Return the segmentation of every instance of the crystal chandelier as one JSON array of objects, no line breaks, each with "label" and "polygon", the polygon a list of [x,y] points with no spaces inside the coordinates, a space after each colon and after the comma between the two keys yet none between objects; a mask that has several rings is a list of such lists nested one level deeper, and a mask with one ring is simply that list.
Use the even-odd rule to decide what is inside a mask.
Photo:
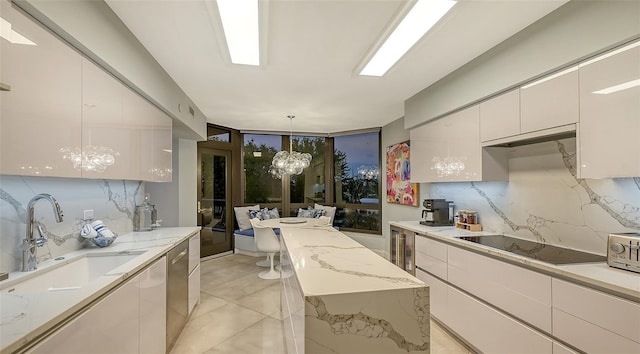
[{"label": "crystal chandelier", "polygon": [[60,149],[60,152],[65,160],[70,160],[76,170],[92,171],[100,173],[104,172],[107,168],[115,163],[115,158],[120,154],[109,147],[88,145],[81,147],[65,147]]},{"label": "crystal chandelier", "polygon": [[289,143],[289,151],[281,151],[275,154],[271,165],[269,171],[274,178],[281,179],[285,175],[300,175],[305,168],[309,167],[312,157],[310,153],[301,153],[292,150],[292,121],[295,116],[289,115],[288,117],[291,122],[291,126]]},{"label": "crystal chandelier", "polygon": [[435,157],[432,160],[431,170],[435,170],[438,176],[439,177],[443,177],[455,175],[458,176],[465,168],[465,164],[458,158],[447,157],[443,158]]},{"label": "crystal chandelier", "polygon": [[358,167],[357,172],[358,174],[362,179],[371,180],[377,179],[379,175],[379,170],[377,166],[367,166],[363,165]]}]

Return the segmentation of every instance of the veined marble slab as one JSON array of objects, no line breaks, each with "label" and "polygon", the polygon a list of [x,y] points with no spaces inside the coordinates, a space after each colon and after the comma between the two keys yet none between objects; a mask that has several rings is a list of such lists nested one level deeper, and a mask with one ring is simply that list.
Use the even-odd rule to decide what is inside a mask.
[{"label": "veined marble slab", "polygon": [[281,231],[283,279],[283,307],[287,345],[290,353],[408,353],[428,353],[430,349],[429,326],[429,291],[427,285],[333,228],[290,228],[282,227]]}]

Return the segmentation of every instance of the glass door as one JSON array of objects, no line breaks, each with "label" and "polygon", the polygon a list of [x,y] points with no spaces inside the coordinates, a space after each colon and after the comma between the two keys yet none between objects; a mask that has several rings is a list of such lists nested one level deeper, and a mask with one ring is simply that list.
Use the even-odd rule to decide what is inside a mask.
[{"label": "glass door", "polygon": [[230,151],[207,148],[198,148],[198,175],[199,179],[198,202],[198,226],[202,226],[200,233],[201,239],[201,258],[212,256],[232,250],[232,231],[233,223],[231,219],[231,191],[230,187],[231,159]]}]

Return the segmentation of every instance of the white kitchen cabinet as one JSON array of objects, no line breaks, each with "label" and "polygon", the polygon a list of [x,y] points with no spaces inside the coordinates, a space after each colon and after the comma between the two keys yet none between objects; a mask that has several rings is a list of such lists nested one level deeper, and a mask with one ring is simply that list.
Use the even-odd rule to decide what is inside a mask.
[{"label": "white kitchen cabinet", "polygon": [[419,235],[415,235],[415,262],[416,266],[429,272],[444,280],[447,280],[447,245]]},{"label": "white kitchen cabinet", "polygon": [[188,313],[191,314],[195,307],[199,303],[200,295],[200,246],[200,235],[198,234],[189,239],[189,271],[188,294]]},{"label": "white kitchen cabinet", "polygon": [[448,323],[449,319],[448,314],[447,291],[448,285],[432,275],[420,269],[416,269],[416,277],[425,283],[429,286],[429,291],[430,309],[431,315],[443,323]]},{"label": "white kitchen cabinet", "polygon": [[520,92],[520,105],[521,133],[527,133],[571,124],[579,122],[578,66],[575,66],[547,76],[521,87]]},{"label": "white kitchen cabinet", "polygon": [[139,353],[163,353],[166,349],[166,317],[167,265],[166,256],[165,255],[137,277],[139,282],[139,319],[140,323],[139,330]]},{"label": "white kitchen cabinet", "polygon": [[488,181],[493,180],[508,180],[508,169],[507,150],[500,148],[481,148],[480,136],[479,105],[471,107],[451,114],[411,130],[410,134],[411,144],[411,181],[415,183],[424,182]]},{"label": "white kitchen cabinet", "polygon": [[640,69],[640,40],[582,63],[579,68],[580,84],[580,123],[578,129],[578,178],[599,178],[636,177],[640,176],[640,159],[637,153],[640,149]]},{"label": "white kitchen cabinet", "polygon": [[111,155],[114,160],[112,165],[96,166],[87,165],[83,166],[82,176],[88,178],[99,178],[156,181],[171,181],[171,119],[133,91],[128,88],[102,69],[87,59],[83,59],[82,64],[83,99],[82,110],[83,154],[95,152]]},{"label": "white kitchen cabinet", "polygon": [[[636,303],[578,285],[557,279],[553,279],[553,315],[554,319],[553,334],[580,349],[589,352],[630,352],[630,348],[635,348],[636,353],[640,352],[640,304]],[[599,338],[599,340],[580,340],[586,332],[592,334],[592,338]]]},{"label": "white kitchen cabinet", "polygon": [[520,123],[520,89],[516,89],[479,103],[480,111],[480,136],[481,142],[483,142],[517,135],[521,133]]},{"label": "white kitchen cabinet", "polygon": [[149,267],[108,294],[105,298],[90,306],[82,313],[46,338],[28,351],[30,353],[76,353],[80,354],[99,353],[163,353],[166,348],[166,257],[162,257]]},{"label": "white kitchen cabinet", "polygon": [[138,297],[139,291],[137,278],[127,282],[59,330],[51,335],[33,349],[29,353],[67,353],[71,354],[108,353],[138,353],[139,307]]},{"label": "white kitchen cabinet", "polygon": [[11,5],[11,1],[0,1],[2,18],[11,23],[11,28],[6,28],[13,36],[12,43],[4,37],[0,37],[0,82],[10,86],[10,91],[0,91],[0,174],[49,176],[58,177],[80,177],[80,170],[75,169],[69,160],[64,160],[61,148],[79,148],[81,143],[81,87],[80,54]]},{"label": "white kitchen cabinet", "polygon": [[480,351],[486,353],[530,353],[534,354],[552,353],[552,340],[529,327],[513,319],[452,287],[448,287],[449,319],[447,324],[450,328]]},{"label": "white kitchen cabinet", "polygon": [[539,328],[551,333],[551,277],[494,259],[458,248],[449,246],[448,251],[448,281],[503,310]]}]

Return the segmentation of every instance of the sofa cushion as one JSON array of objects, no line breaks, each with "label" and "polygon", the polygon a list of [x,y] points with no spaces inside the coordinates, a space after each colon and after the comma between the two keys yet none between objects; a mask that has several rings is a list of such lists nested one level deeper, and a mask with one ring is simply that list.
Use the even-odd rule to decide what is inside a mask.
[{"label": "sofa cushion", "polygon": [[239,229],[242,230],[252,229],[252,226],[250,222],[250,217],[249,212],[252,210],[259,210],[260,208],[258,204],[253,206],[241,207],[234,207],[235,214]]},{"label": "sofa cushion", "polygon": [[[248,229],[246,230],[234,230],[234,234],[237,235],[247,236],[250,237],[254,237],[254,230],[252,229]],[[278,235],[280,234],[280,229],[278,228],[273,228],[274,232]]]}]

